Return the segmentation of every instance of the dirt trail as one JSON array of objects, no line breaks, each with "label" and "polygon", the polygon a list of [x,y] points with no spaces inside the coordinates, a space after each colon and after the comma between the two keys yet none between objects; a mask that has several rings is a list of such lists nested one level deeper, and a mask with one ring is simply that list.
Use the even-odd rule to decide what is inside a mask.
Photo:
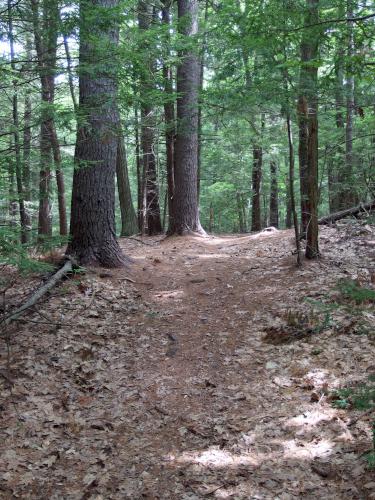
[{"label": "dirt trail", "polygon": [[133,240],[123,240],[124,250],[135,260],[131,270],[112,271],[94,270],[87,277],[69,283],[44,306],[44,312],[64,325],[55,329],[38,324],[38,338],[30,334],[30,326],[21,328],[12,344],[15,384],[11,393],[4,387],[1,431],[4,437],[0,470],[4,471],[1,491],[4,497],[40,498],[189,499],[211,498],[262,499],[350,499],[375,498],[373,479],[358,455],[370,447],[369,421],[364,418],[350,428],[347,424],[352,414],[333,409],[326,394],[347,381],[354,382],[368,368],[373,369],[374,346],[367,335],[355,336],[348,332],[333,336],[332,330],[284,346],[264,343],[264,329],[279,322],[286,310],[306,310],[305,297],[319,300],[331,290],[339,278],[369,272],[371,256],[358,244],[340,240],[333,229],[323,230],[322,243],[324,259],[306,264],[302,270],[296,268],[292,250],[292,231],[284,231],[256,236],[201,238],[146,239],[147,246]]}]

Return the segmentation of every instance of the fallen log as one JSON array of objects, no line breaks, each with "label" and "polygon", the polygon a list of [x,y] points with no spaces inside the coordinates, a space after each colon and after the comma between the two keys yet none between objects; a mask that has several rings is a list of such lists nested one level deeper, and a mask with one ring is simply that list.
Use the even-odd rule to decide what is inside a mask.
[{"label": "fallen log", "polygon": [[6,326],[10,324],[11,322],[16,320],[28,310],[32,307],[49,291],[66,275],[70,272],[72,272],[74,264],[71,259],[68,259],[61,268],[58,269],[46,282],[46,283],[36,290],[36,291],[24,304],[4,318],[0,319],[0,327]]},{"label": "fallen log", "polygon": [[333,213],[327,216],[321,218],[318,222],[319,225],[326,225],[334,222],[349,216],[356,216],[363,212],[367,212],[375,209],[375,200],[373,200],[364,204],[362,203],[357,206],[353,207]]}]

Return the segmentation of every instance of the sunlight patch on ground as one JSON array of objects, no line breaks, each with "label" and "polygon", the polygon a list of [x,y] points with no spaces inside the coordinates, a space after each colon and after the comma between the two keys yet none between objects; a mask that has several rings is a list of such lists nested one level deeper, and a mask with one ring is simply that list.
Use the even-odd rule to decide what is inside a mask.
[{"label": "sunlight patch on ground", "polygon": [[181,299],[185,296],[185,292],[182,290],[166,290],[164,291],[159,291],[153,295],[154,299],[158,301],[162,301],[170,299]]},{"label": "sunlight patch on ground", "polygon": [[287,421],[286,425],[291,427],[295,427],[306,426],[313,427],[324,421],[330,421],[334,418],[335,414],[335,410],[326,408],[323,411],[322,407],[312,411],[308,411],[304,413],[297,416],[293,417]]},{"label": "sunlight patch on ground", "polygon": [[222,254],[216,253],[214,254],[199,254],[196,256],[200,259],[206,260],[213,259],[226,259],[231,258],[231,255],[227,254]]},{"label": "sunlight patch on ground", "polygon": [[[259,467],[262,463],[277,460],[304,459],[308,460],[319,457],[319,458],[327,456],[332,452],[333,444],[330,440],[325,439],[310,441],[295,439],[281,441],[277,440],[270,442],[269,451],[264,453],[264,445],[261,450],[257,448],[257,443],[252,443],[253,451],[241,453],[233,453],[227,450],[220,449],[216,446],[211,447],[203,451],[196,451],[184,452],[177,456],[173,454],[166,457],[167,461],[176,463],[178,465],[190,463],[199,465],[210,468],[237,468],[243,466],[248,466]],[[277,450],[272,450],[273,446],[277,446]]]},{"label": "sunlight patch on ground", "polygon": [[332,443],[328,440],[322,440],[318,442],[302,442],[294,440],[286,441],[282,443],[284,448],[284,458],[304,458],[309,459],[318,457],[322,457],[326,455],[331,453],[333,447]]},{"label": "sunlight patch on ground", "polygon": [[202,465],[208,467],[222,468],[227,467],[234,467],[242,465],[258,465],[258,461],[249,454],[234,454],[228,451],[219,449],[216,447],[212,447],[204,451],[198,452],[185,452],[178,456],[170,455],[167,459],[178,464],[187,463],[193,463]]}]

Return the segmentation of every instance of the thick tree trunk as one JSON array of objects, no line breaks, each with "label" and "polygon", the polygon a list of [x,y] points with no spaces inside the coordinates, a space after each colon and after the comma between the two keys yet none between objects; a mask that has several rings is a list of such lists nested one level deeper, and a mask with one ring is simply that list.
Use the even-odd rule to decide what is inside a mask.
[{"label": "thick tree trunk", "polygon": [[[67,250],[67,255],[73,255],[80,264],[89,265],[99,264],[108,267],[123,266],[125,260],[117,241],[115,231],[115,177],[118,145],[117,130],[119,119],[116,102],[117,91],[116,76],[117,62],[114,54],[118,43],[118,27],[112,10],[118,6],[118,0],[84,0],[80,6],[79,111],[80,120],[78,124],[75,157],[76,167],[74,171],[70,230],[71,240]],[[92,12],[97,8],[108,13],[108,20],[104,26],[98,11],[96,17]],[[86,21],[91,18],[90,26]]]},{"label": "thick tree trunk", "polygon": [[118,137],[117,150],[116,172],[118,193],[121,213],[121,231],[120,235],[123,237],[132,235],[138,233],[138,224],[136,214],[134,209],[130,187],[126,154],[124,139],[121,127],[120,128]]},{"label": "thick tree trunk", "polygon": [[262,229],[261,218],[261,193],[260,195],[262,172],[262,164],[263,152],[260,146],[255,144],[253,147],[253,159],[252,182],[252,218],[251,231],[259,231]]},{"label": "thick tree trunk", "polygon": [[[177,70],[177,91],[178,95],[177,106],[177,133],[175,145],[175,181],[173,233],[182,235],[192,231],[204,233],[199,220],[199,215],[197,189],[198,159],[198,99],[199,77],[199,59],[195,50],[190,47],[180,53],[181,61]],[[198,0],[178,0],[179,33],[191,41],[198,34]]]},{"label": "thick tree trunk", "polygon": [[279,216],[278,193],[278,186],[277,169],[277,165],[275,161],[271,161],[270,166],[271,187],[270,192],[270,226],[278,228],[279,226]]},{"label": "thick tree trunk", "polygon": [[305,25],[310,27],[303,34],[301,44],[300,94],[298,105],[300,136],[300,144],[299,148],[301,193],[301,210],[302,230],[306,235],[307,242],[305,255],[308,259],[319,257],[317,208],[318,198],[318,124],[317,113],[318,109],[317,100],[317,72],[316,59],[318,55],[319,32],[316,27],[311,29],[310,26],[316,26],[319,20],[318,7],[318,0],[306,0]]}]

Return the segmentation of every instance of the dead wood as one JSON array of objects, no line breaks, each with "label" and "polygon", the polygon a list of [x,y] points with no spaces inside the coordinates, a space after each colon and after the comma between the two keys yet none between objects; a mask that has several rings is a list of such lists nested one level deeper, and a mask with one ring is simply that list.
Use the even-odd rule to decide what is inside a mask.
[{"label": "dead wood", "polygon": [[363,212],[367,212],[375,209],[375,200],[373,200],[368,203],[364,204],[361,203],[360,205],[343,210],[330,214],[327,216],[323,217],[318,221],[319,225],[326,225],[344,218],[350,216],[356,216]]},{"label": "dead wood", "polygon": [[0,320],[0,326],[8,326],[11,322],[16,320],[22,315],[29,309],[35,305],[46,293],[56,286],[59,281],[70,272],[73,270],[73,263],[71,259],[67,259],[62,267],[57,270],[47,281],[44,285],[37,289],[32,295],[24,304],[14,311],[11,314]]}]

